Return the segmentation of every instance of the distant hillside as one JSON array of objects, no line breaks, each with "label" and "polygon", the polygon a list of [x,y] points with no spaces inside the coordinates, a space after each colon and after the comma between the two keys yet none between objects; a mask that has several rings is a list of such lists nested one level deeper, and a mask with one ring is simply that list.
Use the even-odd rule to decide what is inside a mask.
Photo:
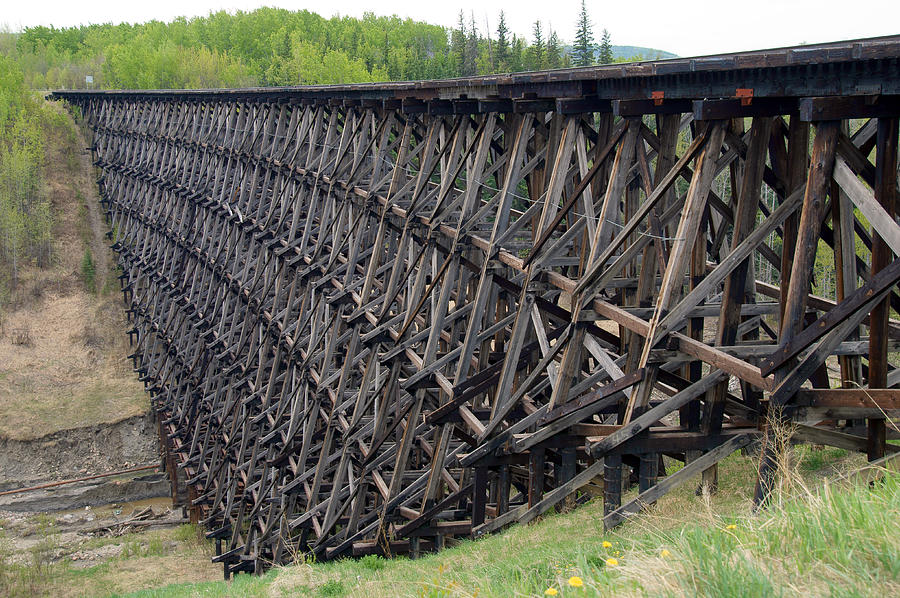
[{"label": "distant hillside", "polygon": [[[678,57],[677,55],[670,52],[652,48],[638,46],[624,45],[618,46],[611,46],[614,62],[622,62],[648,60],[658,60]],[[563,48],[565,55],[571,56],[574,49],[572,45],[568,45]],[[595,51],[595,61],[599,53],[598,47]]]},{"label": "distant hillside", "polygon": [[612,50],[614,59],[618,61],[624,59],[628,59],[636,57],[646,60],[653,60],[673,58],[679,57],[675,54],[669,52],[652,48],[626,45],[621,46],[613,45]]}]

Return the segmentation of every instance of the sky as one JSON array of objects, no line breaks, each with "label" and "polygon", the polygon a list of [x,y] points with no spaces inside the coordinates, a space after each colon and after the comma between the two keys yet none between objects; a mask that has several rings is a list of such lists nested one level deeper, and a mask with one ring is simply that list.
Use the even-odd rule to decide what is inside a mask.
[{"label": "sky", "polygon": [[[651,47],[684,56],[694,56],[896,34],[900,32],[900,0],[781,0],[730,1],[726,0],[643,0],[634,3],[588,2],[587,7],[597,42],[604,27],[608,30],[613,44]],[[366,10],[380,14],[391,14],[451,27],[456,24],[460,10],[464,11],[467,22],[473,15],[480,31],[495,31],[500,10],[504,10],[509,28],[517,34],[530,36],[533,23],[537,20],[556,31],[565,43],[572,42],[581,0],[534,1],[464,0],[445,2],[430,0],[394,0],[388,3],[377,3],[370,0],[343,0],[339,2],[311,2],[299,0],[156,0],[135,2],[127,0],[94,0],[84,3],[67,0],[39,0],[35,2],[7,0],[0,14],[0,24],[14,30],[37,25],[69,26],[92,23],[141,22],[154,19],[167,21],[179,16],[203,16],[212,11],[252,10],[260,6],[276,6],[294,10],[306,9],[328,17],[337,14],[360,17]]]}]

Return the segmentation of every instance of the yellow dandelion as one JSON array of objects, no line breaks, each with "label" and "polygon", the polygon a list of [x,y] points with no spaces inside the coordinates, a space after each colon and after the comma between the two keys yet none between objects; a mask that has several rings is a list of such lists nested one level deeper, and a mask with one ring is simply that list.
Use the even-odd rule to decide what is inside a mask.
[{"label": "yellow dandelion", "polygon": [[664,558],[671,556],[671,552],[666,549],[664,549],[660,552],[660,556]]},{"label": "yellow dandelion", "polygon": [[612,543],[608,541],[603,541],[602,543],[602,547],[605,548],[610,548],[612,547]]},{"label": "yellow dandelion", "polygon": [[558,590],[552,587],[551,587],[546,590],[545,590],[544,594],[548,596],[555,596],[559,594]]},{"label": "yellow dandelion", "polygon": [[737,528],[737,525],[735,524],[730,524],[726,526],[727,531],[728,530],[733,530]]},{"label": "yellow dandelion", "polygon": [[619,562],[616,558],[610,557],[605,560],[606,565],[611,566],[618,566]]},{"label": "yellow dandelion", "polygon": [[568,584],[573,587],[583,587],[584,584],[582,579],[577,576],[573,576],[568,579]]}]

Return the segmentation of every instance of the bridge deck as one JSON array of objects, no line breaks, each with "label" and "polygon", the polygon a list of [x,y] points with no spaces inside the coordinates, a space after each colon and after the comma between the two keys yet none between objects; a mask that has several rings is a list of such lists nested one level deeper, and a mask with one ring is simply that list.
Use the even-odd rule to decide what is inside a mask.
[{"label": "bridge deck", "polygon": [[[888,317],[900,307],[900,226],[896,222],[900,38],[892,37],[719,56],[445,81],[243,90],[55,92],[80,108],[95,134],[93,148],[133,329],[134,361],[160,414],[160,438],[178,494],[186,486],[193,513],[216,539],[227,574],[288,560],[297,549],[328,558],[352,554],[411,552],[440,547],[449,539],[483,534],[601,494],[609,527],[697,475],[714,489],[719,460],[743,446],[760,446],[759,503],[765,500],[773,479],[780,427],[792,422],[797,438],[865,452],[875,460],[891,449],[886,419],[900,411],[900,370],[891,360],[900,345],[900,323]],[[623,505],[622,492],[633,475],[640,494]],[[666,476],[673,458],[686,466]]]},{"label": "bridge deck", "polygon": [[791,96],[900,94],[900,83],[895,76],[900,48],[900,36],[885,37],[717,55],[521,73],[502,74],[441,80],[263,88],[178,90],[57,91],[55,96],[76,101],[100,97],[112,99],[149,98],[208,101],[213,100],[304,101],[323,103],[404,99],[424,101],[478,99],[558,99],[592,97],[607,100],[647,100],[655,90],[672,99],[693,99],[709,97],[733,97],[736,88],[752,89],[755,97],[780,97]]}]

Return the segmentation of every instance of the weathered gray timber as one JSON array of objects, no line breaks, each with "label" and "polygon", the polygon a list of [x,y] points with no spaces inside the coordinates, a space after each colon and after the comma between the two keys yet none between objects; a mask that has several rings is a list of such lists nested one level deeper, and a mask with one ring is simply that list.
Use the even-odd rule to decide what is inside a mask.
[{"label": "weathered gray timber", "polygon": [[[900,370],[890,360],[900,338],[897,249],[897,120],[900,115],[900,36],[711,57],[443,81],[241,90],[58,92],[53,95],[79,107],[94,133],[93,149],[130,319],[134,366],[154,398],[165,462],[176,485],[186,485],[191,513],[215,540],[227,575],[287,561],[300,550],[322,558],[428,550],[460,537],[475,537],[602,493],[610,526],[703,472],[703,482],[714,489],[720,459],[762,437],[758,500],[762,504],[771,485],[775,437],[767,432],[768,412],[802,424],[797,438],[867,452],[873,460],[885,455],[886,419],[900,412]],[[834,263],[838,287],[821,297],[816,261]],[[641,496],[621,505],[631,469]],[[662,456],[686,462],[681,473],[667,477]]]}]

